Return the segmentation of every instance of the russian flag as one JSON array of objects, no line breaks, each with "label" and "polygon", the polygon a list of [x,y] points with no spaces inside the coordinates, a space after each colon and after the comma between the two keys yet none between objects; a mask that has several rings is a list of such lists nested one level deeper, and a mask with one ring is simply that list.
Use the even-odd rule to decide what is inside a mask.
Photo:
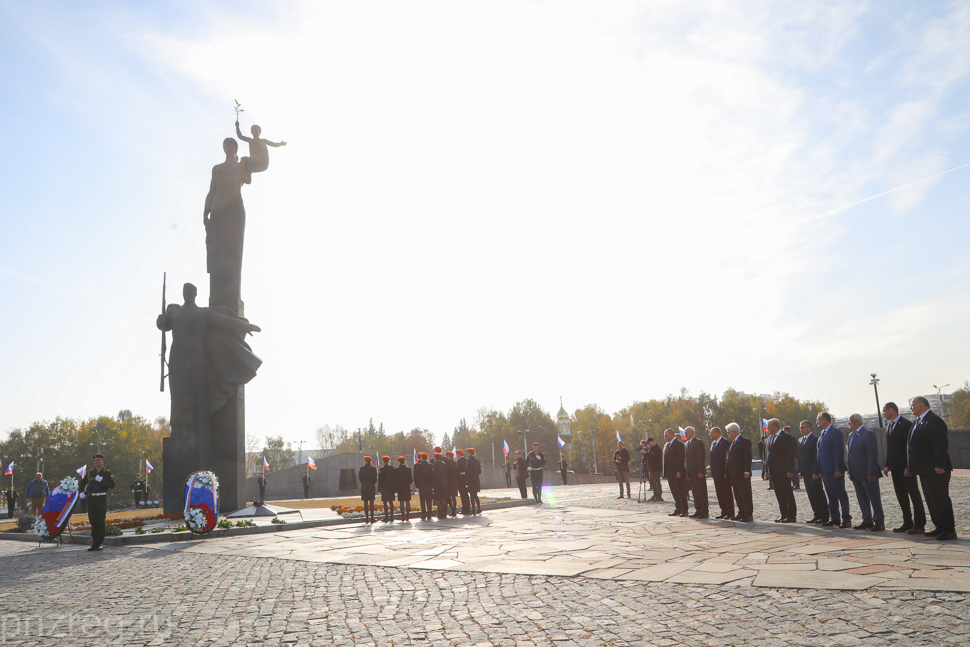
[{"label": "russian flag", "polygon": [[768,432],[768,425],[766,420],[762,418],[761,420],[761,424],[763,432],[763,434],[767,434]]},{"label": "russian flag", "polygon": [[145,467],[146,473],[150,473],[152,472],[154,468],[153,467],[147,459],[145,459]]},{"label": "russian flag", "polygon": [[312,469],[317,470],[317,468],[314,461],[311,456],[310,458],[308,455],[307,460],[308,467]]},{"label": "russian flag", "polygon": [[413,448],[413,454],[412,465],[416,465],[418,461],[417,452],[416,448]]},{"label": "russian flag", "polygon": [[76,470],[76,472],[78,476],[83,478],[85,474],[86,470],[86,464]]},{"label": "russian flag", "polygon": [[5,472],[5,475],[11,475],[13,472],[15,465],[16,464],[12,461],[8,466]]},{"label": "russian flag", "polygon": [[682,427],[678,426],[678,432],[681,439],[685,439],[685,431]]},{"label": "russian flag", "polygon": [[509,446],[507,442],[503,440],[503,451],[506,458],[509,454],[510,450]]},{"label": "russian flag", "polygon": [[622,442],[622,439],[619,431],[617,429],[616,434],[616,438],[618,442]]},{"label": "russian flag", "polygon": [[563,449],[566,443],[565,442],[561,437],[557,435],[559,449]]},{"label": "russian flag", "polygon": [[263,459],[263,469],[269,471],[270,469],[269,465],[266,460],[264,456]]}]

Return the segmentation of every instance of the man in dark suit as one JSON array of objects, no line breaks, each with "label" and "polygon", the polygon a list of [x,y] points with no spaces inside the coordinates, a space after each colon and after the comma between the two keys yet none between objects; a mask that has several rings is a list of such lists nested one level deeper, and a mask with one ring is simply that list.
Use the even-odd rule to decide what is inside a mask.
[{"label": "man in dark suit", "polygon": [[821,477],[816,472],[817,447],[818,439],[812,432],[812,426],[809,421],[803,420],[799,427],[802,437],[799,441],[798,466],[801,476],[805,483],[805,490],[815,517],[806,523],[823,524],[829,521],[828,503],[825,494]]},{"label": "man in dark suit", "polygon": [[753,503],[751,483],[752,448],[750,440],[740,435],[740,428],[738,424],[732,422],[726,426],[730,442],[725,460],[726,473],[731,483],[739,514],[732,518],[737,521],[748,522],[753,521]]},{"label": "man in dark suit", "polygon": [[911,409],[915,417],[909,438],[909,473],[919,476],[920,482],[935,529],[923,534],[942,541],[956,539],[955,522],[952,504],[949,494],[949,483],[952,470],[952,466],[948,452],[948,429],[944,420],[930,410],[928,401],[923,396],[917,396],[912,400]]},{"label": "man in dark suit", "polygon": [[686,448],[686,467],[690,488],[693,494],[695,509],[694,513],[688,516],[700,519],[709,518],[709,502],[706,473],[706,452],[703,442],[696,437],[694,427],[689,426],[685,428]]},{"label": "man in dark suit", "polygon": [[[827,412],[820,412],[817,417],[817,423],[822,431],[817,444],[816,473],[821,477],[828,500],[830,519],[824,526],[839,526],[843,528],[851,528],[851,515],[849,511],[849,503],[844,481],[845,443],[841,430],[833,425],[831,415]],[[841,504],[841,517],[839,509]]]},{"label": "man in dark suit", "polygon": [[784,523],[793,523],[797,521],[796,514],[796,501],[793,493],[792,482],[795,471],[796,448],[794,440],[791,436],[782,431],[782,425],[778,419],[772,418],[767,422],[768,436],[766,440],[766,453],[765,466],[780,509],[780,517],[774,521]]},{"label": "man in dark suit", "polygon": [[675,510],[667,516],[677,516],[688,517],[688,512],[686,466],[686,453],[684,444],[676,436],[672,429],[667,428],[664,433],[666,442],[663,452],[663,477],[667,480],[668,486],[675,503]]},{"label": "man in dark suit", "polygon": [[717,500],[721,513],[715,518],[722,519],[731,519],[734,515],[734,504],[731,489],[731,485],[726,473],[726,461],[728,447],[730,443],[727,439],[723,438],[719,427],[713,427],[710,432],[712,440],[710,451],[710,466]]},{"label": "man in dark suit", "polygon": [[899,415],[898,406],[893,402],[887,402],[882,410],[887,426],[887,459],[883,473],[886,477],[891,474],[895,494],[903,515],[903,524],[892,531],[921,535],[925,530],[926,517],[917,479],[915,475],[906,476],[907,462],[908,437],[913,423]]},{"label": "man in dark suit", "polygon": [[852,414],[849,418],[849,426],[852,432],[848,441],[847,458],[847,471],[856,493],[863,521],[853,529],[859,530],[868,529],[874,532],[885,530],[884,517],[878,480],[881,475],[878,464],[878,444],[875,434],[864,425],[861,414]]}]

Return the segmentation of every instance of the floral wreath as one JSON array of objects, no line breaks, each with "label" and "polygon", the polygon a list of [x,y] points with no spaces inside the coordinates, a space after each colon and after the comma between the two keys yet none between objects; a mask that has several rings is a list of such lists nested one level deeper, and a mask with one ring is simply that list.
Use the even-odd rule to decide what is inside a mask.
[{"label": "floral wreath", "polygon": [[54,490],[47,499],[41,514],[35,521],[33,530],[40,538],[53,540],[58,537],[67,526],[74,507],[79,497],[77,478],[66,476]]},{"label": "floral wreath", "polygon": [[218,478],[210,471],[201,471],[190,474],[186,482],[184,516],[188,529],[195,534],[204,534],[210,531],[215,527],[218,520]]}]

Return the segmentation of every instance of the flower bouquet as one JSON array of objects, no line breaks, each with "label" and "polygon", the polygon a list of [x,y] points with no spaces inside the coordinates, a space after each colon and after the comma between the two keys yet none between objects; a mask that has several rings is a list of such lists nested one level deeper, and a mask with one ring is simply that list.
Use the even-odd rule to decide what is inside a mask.
[{"label": "flower bouquet", "polygon": [[40,537],[46,539],[56,539],[68,525],[74,507],[79,497],[77,478],[67,477],[60,482],[47,499],[42,512],[35,522],[33,531]]},{"label": "flower bouquet", "polygon": [[184,516],[187,528],[194,534],[203,534],[209,532],[215,527],[218,520],[218,479],[211,471],[200,471],[190,475],[186,481]]}]

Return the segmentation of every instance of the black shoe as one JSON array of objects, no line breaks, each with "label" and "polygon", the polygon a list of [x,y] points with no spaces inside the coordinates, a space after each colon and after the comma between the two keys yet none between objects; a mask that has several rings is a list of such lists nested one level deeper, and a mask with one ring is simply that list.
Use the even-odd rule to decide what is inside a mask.
[{"label": "black shoe", "polygon": [[773,521],[776,523],[781,523],[785,521],[785,519],[784,517],[780,517],[776,519]]},{"label": "black shoe", "polygon": [[842,528],[847,529],[852,528],[852,524],[851,519],[847,519],[842,522],[839,527]]},{"label": "black shoe", "polygon": [[689,514],[686,512],[684,512],[680,514],[680,517],[687,518],[689,517]]},{"label": "black shoe", "polygon": [[688,515],[691,518],[697,518],[698,516],[698,514],[695,510],[695,512]]},{"label": "black shoe", "polygon": [[625,497],[621,494],[618,498],[618,499],[622,499]]},{"label": "black shoe", "polygon": [[709,519],[709,515],[707,514],[701,514],[696,516],[697,519]]},{"label": "black shoe", "polygon": [[949,531],[940,534],[937,538],[937,540],[942,541],[953,540],[957,539],[957,534],[953,531]]},{"label": "black shoe", "polygon": [[906,534],[915,535],[924,535],[925,527],[915,527],[914,527],[906,531]]},{"label": "black shoe", "polygon": [[680,516],[680,512],[676,510],[668,514],[668,516]]},{"label": "black shoe", "polygon": [[935,530],[927,532],[923,532],[924,536],[931,537],[936,537],[942,534],[942,530],[940,528],[936,528]]},{"label": "black shoe", "polygon": [[798,521],[794,518],[786,518],[781,520],[781,523],[795,523]]},{"label": "black shoe", "polygon": [[865,521],[858,525],[853,527],[854,530],[860,530],[871,529],[874,527],[874,523],[871,521],[865,522]]},{"label": "black shoe", "polygon": [[823,523],[820,525],[827,527],[840,526],[840,522],[836,520],[831,520]]},{"label": "black shoe", "polygon": [[915,526],[911,523],[905,523],[899,527],[893,529],[893,532],[896,533],[906,532],[912,529]]},{"label": "black shoe", "polygon": [[873,532],[876,532],[885,531],[886,529],[885,525],[882,523],[878,523],[880,524],[876,524],[871,528],[869,529]]},{"label": "black shoe", "polygon": [[816,524],[821,523],[821,520],[816,517],[812,519],[805,522],[807,524]]},{"label": "black shoe", "polygon": [[753,517],[749,517],[751,516],[743,518],[742,517],[741,521],[747,523],[753,523]]},{"label": "black shoe", "polygon": [[103,546],[99,545],[91,545],[93,546],[87,550],[90,552],[101,551],[103,550]]}]

